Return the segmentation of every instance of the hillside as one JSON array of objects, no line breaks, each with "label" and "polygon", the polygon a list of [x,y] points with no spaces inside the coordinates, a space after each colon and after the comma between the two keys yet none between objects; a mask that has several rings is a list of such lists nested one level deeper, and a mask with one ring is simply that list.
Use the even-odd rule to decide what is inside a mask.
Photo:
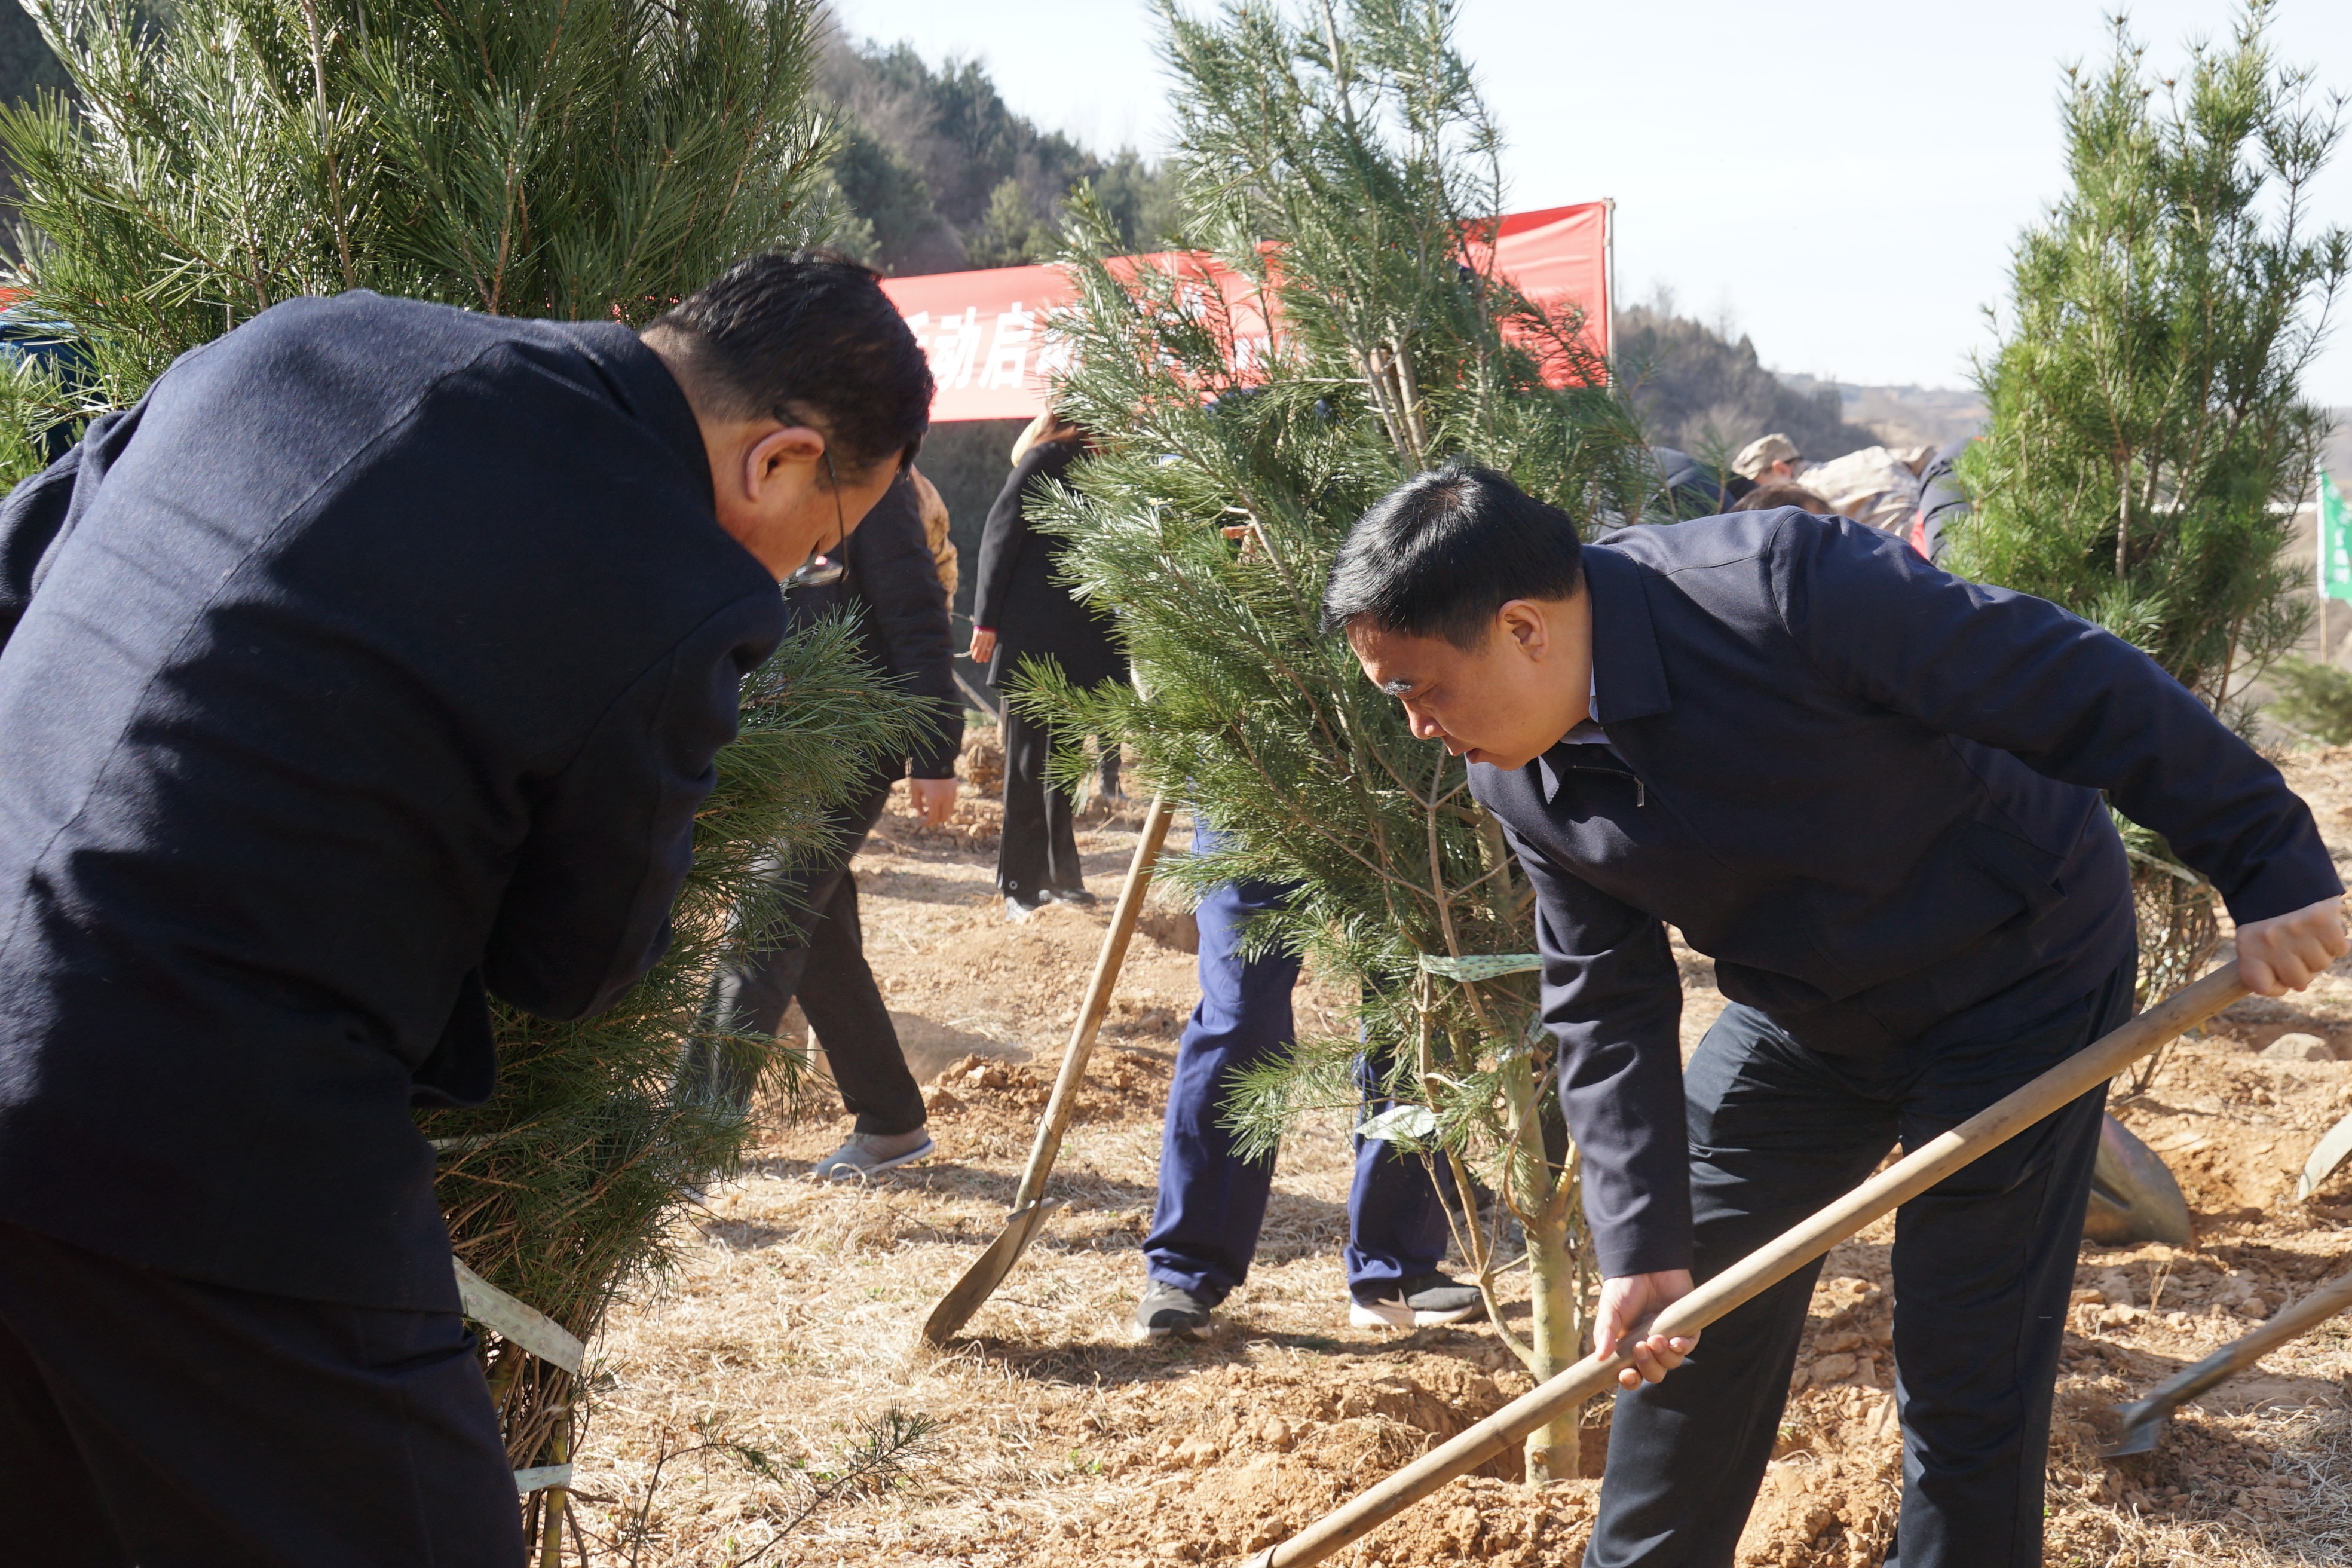
[{"label": "hillside", "polygon": [[1058,245],[1064,205],[1080,186],[1090,187],[1117,224],[1129,248],[1145,248],[1157,241],[1171,217],[1160,173],[1130,149],[1102,156],[1012,111],[980,63],[950,58],[934,68],[909,44],[857,40],[835,27],[824,46],[820,88],[839,112],[846,143],[834,163],[834,175],[857,221],[843,246],[889,276],[1024,264],[1050,255]]}]

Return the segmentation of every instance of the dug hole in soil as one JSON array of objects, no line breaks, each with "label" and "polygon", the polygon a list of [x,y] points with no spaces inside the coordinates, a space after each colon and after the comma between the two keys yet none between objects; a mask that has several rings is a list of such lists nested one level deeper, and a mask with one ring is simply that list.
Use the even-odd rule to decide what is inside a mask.
[{"label": "dug hole in soil", "polygon": [[[1012,926],[991,886],[997,824],[992,732],[968,742],[964,770],[980,780],[945,827],[923,828],[896,801],[856,863],[866,948],[929,1106],[937,1153],[868,1186],[814,1184],[807,1172],[850,1127],[822,1083],[803,1121],[772,1126],[743,1179],[715,1191],[682,1240],[683,1261],[656,1290],[615,1310],[603,1342],[574,1501],[603,1561],[644,1564],[1033,1564],[1066,1568],[1230,1562],[1279,1539],[1531,1386],[1487,1325],[1383,1332],[1349,1328],[1339,1258],[1351,1162],[1343,1116],[1303,1127],[1282,1149],[1259,1258],[1207,1342],[1138,1342],[1129,1328],[1155,1191],[1161,1110],[1178,1035],[1196,996],[1190,916],[1157,906],[1131,950],[1052,1185],[1064,1207],[950,1352],[920,1348],[918,1331],[931,1307],[1000,1229],[1135,840],[1142,805],[1088,805],[1078,838],[1096,909],[1056,905]],[[2325,1326],[2174,1417],[2156,1455],[2103,1463],[2112,1411],[2351,1263],[2352,1175],[2296,1204],[2294,1176],[2321,1131],[2352,1109],[2352,962],[2295,998],[2242,1003],[2172,1052],[2150,1089],[2116,1111],[2172,1166],[2196,1215],[2192,1246],[2082,1248],[2049,1456],[2048,1563],[2118,1568],[2352,1562],[2352,1319]],[[1774,1458],[1738,1553],[1741,1564],[1853,1568],[1882,1561],[1901,1495],[1887,1263],[1891,1222],[1833,1251],[1822,1272]],[[1589,1533],[1597,1480],[1524,1486],[1512,1455],[1410,1510],[1335,1560],[1360,1568],[1456,1563],[1573,1564]],[[793,1522],[871,1419],[895,1408],[938,1423],[902,1479],[844,1489]],[[2342,862],[2352,859],[2352,749],[2298,752],[2285,764]],[[1708,962],[1682,948],[1686,1051],[1722,1006]],[[1344,1027],[1340,994],[1309,977],[1297,994],[1301,1031]],[[1587,1473],[1602,1459],[1606,1402],[1587,1415]]]}]

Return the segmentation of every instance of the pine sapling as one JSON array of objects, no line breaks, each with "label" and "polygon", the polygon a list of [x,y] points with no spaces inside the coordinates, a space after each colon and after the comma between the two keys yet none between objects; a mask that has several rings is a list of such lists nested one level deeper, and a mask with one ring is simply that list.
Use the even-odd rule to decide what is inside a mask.
[{"label": "pine sapling", "polygon": [[[1530,891],[1496,825],[1469,797],[1464,764],[1411,735],[1395,703],[1368,684],[1343,638],[1322,628],[1320,597],[1337,545],[1363,508],[1405,478],[1458,455],[1509,472],[1529,491],[1593,522],[1661,519],[1655,471],[1579,312],[1539,308],[1493,270],[1491,240],[1503,206],[1496,132],[1449,37],[1454,8],[1444,0],[1387,0],[1290,18],[1265,5],[1234,5],[1212,20],[1161,9],[1180,139],[1175,178],[1185,237],[1200,257],[1158,267],[1097,259],[1118,247],[1112,225],[1082,204],[1067,255],[1080,299],[1054,326],[1074,351],[1061,405],[1103,439],[1099,453],[1039,503],[1042,525],[1064,534],[1076,591],[1117,613],[1139,687],[1080,691],[1034,669],[1017,698],[1071,733],[1122,739],[1152,778],[1215,826],[1225,847],[1169,864],[1168,881],[1197,895],[1231,878],[1281,881],[1296,892],[1244,932],[1244,952],[1297,951],[1359,997],[1352,1036],[1300,1040],[1287,1058],[1226,1086],[1224,1114],[1260,1159],[1304,1113],[1372,1104],[1360,1131],[1429,1164],[1504,1340],[1539,1377],[1580,1355],[1594,1283],[1547,1036],[1537,1026]],[[1500,1310],[1512,1229],[1523,1234],[1536,1304],[1528,1340],[1513,1336]],[[1573,1422],[1530,1438],[1528,1472],[1537,1479],[1576,1473]]]},{"label": "pine sapling", "polygon": [[[2311,612],[2308,574],[2288,551],[2294,509],[2311,494],[2327,416],[2305,399],[2301,384],[2324,338],[2329,310],[2352,272],[2352,233],[2313,224],[2309,192],[2341,133],[2342,100],[2314,101],[2311,72],[2276,67],[2267,39],[2272,0],[2252,0],[2227,47],[2196,46],[2185,69],[2157,83],[2120,20],[2110,61],[2097,72],[2071,68],[2063,111],[2072,187],[2017,247],[2005,337],[1978,370],[1991,421],[1958,468],[1975,507],[1944,564],[1959,574],[2045,596],[2135,643],[2226,721],[2249,729],[2257,683],[2304,636]],[[2153,833],[2119,821],[2136,866],[2143,999],[2165,994],[2200,973],[2220,942],[2214,895]]]}]

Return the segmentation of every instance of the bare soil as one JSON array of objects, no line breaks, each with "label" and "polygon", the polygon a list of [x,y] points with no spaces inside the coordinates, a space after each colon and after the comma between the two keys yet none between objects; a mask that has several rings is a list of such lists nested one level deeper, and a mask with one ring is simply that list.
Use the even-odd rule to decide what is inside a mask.
[{"label": "bare soil", "polygon": [[[950,1353],[920,1348],[917,1327],[1000,1226],[1133,845],[1140,809],[1089,808],[1080,841],[1097,909],[1056,906],[1013,926],[991,892],[996,809],[981,800],[929,830],[895,806],[857,862],[867,949],[930,1105],[938,1154],[866,1187],[814,1184],[806,1173],[848,1128],[821,1088],[812,1116],[773,1129],[744,1178],[711,1194],[678,1271],[611,1320],[580,1461],[578,1506],[603,1562],[645,1564],[1034,1564],[1052,1568],[1225,1563],[1275,1541],[1530,1386],[1486,1326],[1384,1333],[1349,1328],[1339,1260],[1350,1157],[1341,1118],[1304,1128],[1283,1149],[1259,1261],[1205,1343],[1138,1342],[1128,1329],[1154,1194],[1161,1108],[1178,1034],[1195,997],[1187,919],[1163,910],[1134,945],[1053,1186],[1067,1205]],[[2175,1417],[2157,1455],[2112,1464],[2096,1457],[2113,1409],[2352,1263],[2352,1173],[2298,1205],[2294,1175],[2323,1131],[2352,1110],[2352,962],[2300,997],[2244,1004],[2172,1053],[2148,1091],[2116,1110],[2176,1171],[2196,1215],[2192,1246],[2082,1249],[2049,1460],[2049,1563],[2084,1565],[2340,1564],[2352,1560],[2352,1318],[2326,1326]],[[1777,1450],[1738,1553],[1742,1564],[1852,1568],[1882,1561],[1900,1496],[1887,1273],[1888,1224],[1835,1250],[1823,1272]],[[1575,1563],[1590,1528],[1597,1480],[1528,1488],[1501,1461],[1394,1521],[1337,1561],[1355,1568]],[[793,1524],[870,1419],[893,1407],[939,1423],[907,1477],[877,1488],[845,1487]],[[2299,752],[2284,763],[2342,861],[2352,860],[2352,749]],[[1721,1006],[1707,961],[1684,951],[1686,1049]],[[2316,1035],[2343,1060],[2276,1061],[2257,1053],[2284,1033]],[[1339,995],[1309,979],[1298,994],[1303,1029],[1341,1020]],[[1605,1405],[1587,1418],[1588,1471],[1601,1463]]]}]

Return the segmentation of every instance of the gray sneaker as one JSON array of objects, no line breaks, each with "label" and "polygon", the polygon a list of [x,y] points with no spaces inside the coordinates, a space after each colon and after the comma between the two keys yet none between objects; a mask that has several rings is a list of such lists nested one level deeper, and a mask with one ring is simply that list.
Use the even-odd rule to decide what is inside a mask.
[{"label": "gray sneaker", "polygon": [[1390,1284],[1386,1297],[1368,1301],[1358,1297],[1351,1304],[1349,1321],[1353,1327],[1423,1328],[1462,1321],[1484,1313],[1484,1300],[1477,1287],[1461,1283],[1441,1274],[1432,1273]]},{"label": "gray sneaker", "polygon": [[921,1159],[935,1152],[936,1144],[926,1128],[901,1134],[852,1133],[841,1147],[813,1167],[812,1177],[819,1181],[862,1180]]},{"label": "gray sneaker", "polygon": [[1132,1317],[1138,1331],[1153,1339],[1173,1336],[1198,1337],[1210,1331],[1213,1308],[1183,1289],[1155,1279],[1149,1282]]}]

